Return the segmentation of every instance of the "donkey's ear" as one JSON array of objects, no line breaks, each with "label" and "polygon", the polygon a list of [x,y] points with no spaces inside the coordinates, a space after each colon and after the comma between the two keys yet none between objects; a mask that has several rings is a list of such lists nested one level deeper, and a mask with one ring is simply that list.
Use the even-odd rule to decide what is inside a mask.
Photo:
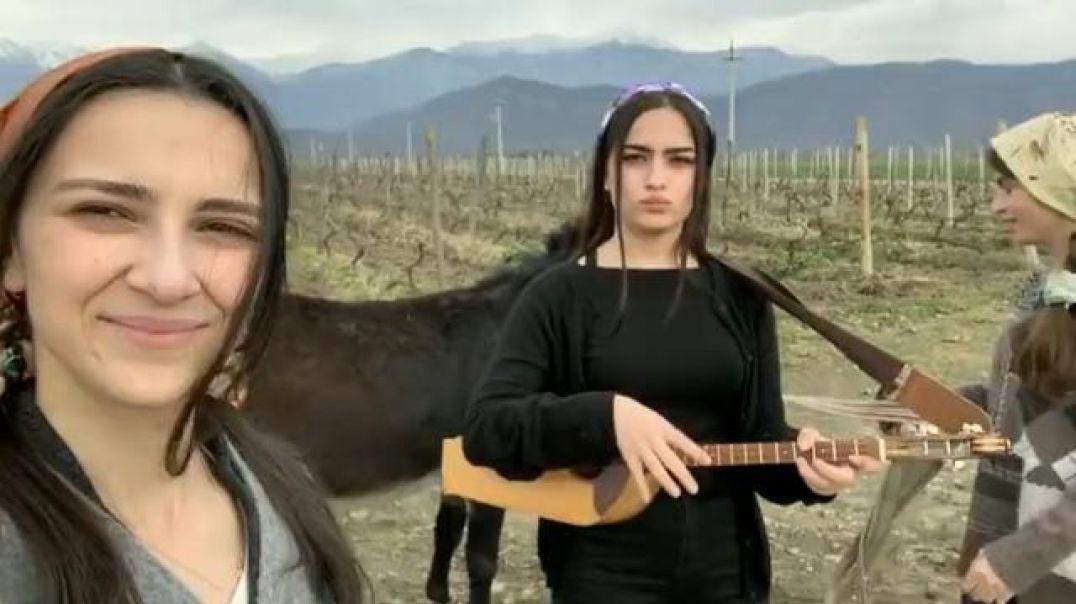
[{"label": "donkey's ear", "polygon": [[547,254],[556,256],[570,254],[574,249],[577,241],[580,235],[580,226],[574,221],[567,221],[560,226],[555,230],[549,233],[546,238],[546,250]]}]

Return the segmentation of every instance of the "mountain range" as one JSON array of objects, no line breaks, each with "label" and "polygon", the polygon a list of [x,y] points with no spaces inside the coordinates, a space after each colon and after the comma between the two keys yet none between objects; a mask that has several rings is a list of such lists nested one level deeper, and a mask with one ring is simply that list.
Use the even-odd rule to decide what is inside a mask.
[{"label": "mountain range", "polygon": [[[941,146],[947,133],[956,147],[973,148],[983,144],[1001,120],[1012,124],[1043,111],[1062,109],[1076,110],[1076,61],[1030,65],[977,65],[952,60],[923,63],[895,63],[837,67],[773,79],[740,90],[736,98],[737,146],[813,149],[836,144],[850,145],[854,119],[861,115],[868,117],[871,144],[876,150],[885,146]],[[570,151],[590,148],[602,113],[618,89],[610,86],[563,87],[531,80],[503,77],[469,88],[443,95],[411,109],[368,120],[352,131],[350,144],[358,150],[402,154],[406,148],[407,123],[411,122],[414,148],[420,147],[422,126],[437,124],[439,145],[445,153],[474,153],[483,136],[494,137],[493,107],[501,103],[505,150],[509,153],[531,150]],[[702,97],[712,114],[712,121],[722,142],[727,135],[727,95]],[[316,138],[328,152],[346,153],[349,144],[344,134]],[[302,141],[296,148],[308,153],[311,132],[293,134]]]},{"label": "mountain range", "polygon": [[[578,43],[558,38],[538,37],[515,41],[467,43],[445,50],[417,48],[369,61],[324,64],[290,73],[273,73],[263,68],[265,61],[239,59],[200,43],[185,50],[211,57],[229,66],[269,103],[300,156],[309,152],[312,141],[328,152],[403,153],[410,122],[414,148],[419,150],[423,127],[436,124],[443,153],[473,153],[483,136],[493,136],[493,107],[502,105],[505,149],[510,153],[532,150],[571,151],[589,149],[601,113],[622,84],[643,79],[669,79],[681,82],[704,98],[723,139],[727,113],[727,51],[689,52],[642,40]],[[1076,107],[1076,61],[1023,65],[981,65],[957,61],[839,65],[823,57],[793,55],[774,48],[752,47],[736,50],[743,60],[737,63],[737,141],[740,147],[774,146],[807,148],[848,143],[854,116],[866,115],[871,123],[871,145],[937,145],[948,132],[957,145],[979,145],[1001,119],[1012,123],[1040,111]],[[0,98],[6,97],[46,66],[79,51],[71,48],[31,48],[0,39]]]},{"label": "mountain range", "polygon": [[[724,93],[726,86],[723,52],[689,52],[618,42],[608,42],[588,47],[532,52],[467,48],[445,51],[421,48],[362,63],[324,65],[280,78],[273,103],[288,124],[298,128],[337,129],[354,126],[369,118],[408,108],[446,94],[506,76],[569,87],[604,84],[615,85],[642,79],[673,79],[703,94]],[[741,82],[746,85],[788,75],[829,67],[832,63],[822,58],[792,56],[771,48],[749,48],[742,51],[746,62],[751,60],[751,70],[745,70]]]}]

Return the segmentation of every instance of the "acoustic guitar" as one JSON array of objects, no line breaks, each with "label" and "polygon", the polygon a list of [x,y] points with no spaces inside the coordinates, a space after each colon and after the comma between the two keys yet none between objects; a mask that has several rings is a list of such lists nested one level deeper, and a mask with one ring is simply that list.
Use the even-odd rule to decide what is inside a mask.
[{"label": "acoustic guitar", "polygon": [[[648,497],[644,500],[624,463],[611,464],[592,476],[566,469],[547,471],[534,480],[509,480],[491,469],[472,465],[463,454],[461,437],[443,440],[442,459],[442,486],[444,493],[511,510],[531,513],[543,518],[580,526],[616,523],[629,519],[643,511],[660,487],[648,473]],[[845,463],[850,455],[863,455],[882,461],[919,460],[954,460],[1008,453],[1011,447],[1008,439],[996,435],[969,432],[964,434],[905,437],[874,437],[821,441],[812,450],[799,450],[794,442],[707,444],[701,445],[711,458],[711,467],[749,466],[794,463],[799,456],[809,460],[816,457],[832,463]]]}]

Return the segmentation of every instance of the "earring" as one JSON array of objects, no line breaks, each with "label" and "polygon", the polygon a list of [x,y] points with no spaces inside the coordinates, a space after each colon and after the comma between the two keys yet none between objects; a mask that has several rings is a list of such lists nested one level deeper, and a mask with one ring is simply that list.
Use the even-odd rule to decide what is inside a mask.
[{"label": "earring", "polygon": [[16,385],[29,377],[27,364],[21,341],[16,341],[4,345],[0,352],[0,395],[7,391],[7,385]]},{"label": "earring", "polygon": [[23,328],[23,321],[19,314],[23,296],[4,291],[0,307],[0,395],[6,392],[9,385],[14,386],[28,379],[31,375],[31,369],[28,360],[30,344]]}]

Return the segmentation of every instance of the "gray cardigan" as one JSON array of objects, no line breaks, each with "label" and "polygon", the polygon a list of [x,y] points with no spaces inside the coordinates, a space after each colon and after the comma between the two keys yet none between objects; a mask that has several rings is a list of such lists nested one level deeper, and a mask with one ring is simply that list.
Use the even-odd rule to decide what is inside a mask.
[{"label": "gray cardigan", "polygon": [[[249,595],[251,603],[290,603],[327,602],[324,589],[315,589],[310,583],[303,567],[298,564],[299,557],[297,545],[287,526],[272,506],[259,482],[233,446],[222,438],[216,450],[229,458],[229,466],[237,470],[227,486],[241,503],[247,538]],[[198,604],[195,596],[121,525],[101,509],[102,522],[127,564],[142,600],[154,604]],[[0,509],[0,601],[4,604],[41,604],[45,595],[36,592],[37,582],[34,560],[9,516]],[[25,404],[20,405],[19,415],[45,435],[34,436],[38,440],[59,447],[58,454],[70,453],[47,424],[32,402],[28,411]],[[77,473],[71,483],[75,489],[79,482]]]}]

